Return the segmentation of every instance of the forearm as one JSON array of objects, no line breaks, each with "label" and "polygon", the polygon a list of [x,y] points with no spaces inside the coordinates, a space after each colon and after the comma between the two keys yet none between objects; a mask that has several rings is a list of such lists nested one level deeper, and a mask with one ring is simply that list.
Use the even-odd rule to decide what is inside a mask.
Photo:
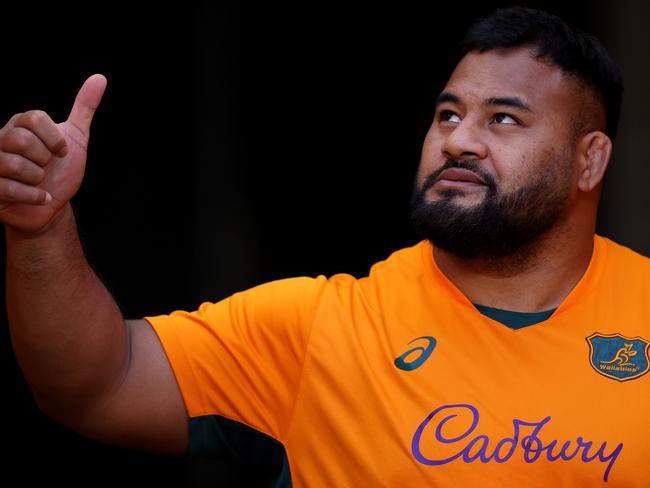
[{"label": "forearm", "polygon": [[103,392],[118,385],[128,366],[129,354],[128,332],[118,306],[87,263],[80,243],[72,210],[68,205],[47,230],[37,235],[20,234],[7,226],[7,307],[11,338],[17,359],[41,409],[47,413],[60,419],[68,413],[72,415],[100,397]]}]

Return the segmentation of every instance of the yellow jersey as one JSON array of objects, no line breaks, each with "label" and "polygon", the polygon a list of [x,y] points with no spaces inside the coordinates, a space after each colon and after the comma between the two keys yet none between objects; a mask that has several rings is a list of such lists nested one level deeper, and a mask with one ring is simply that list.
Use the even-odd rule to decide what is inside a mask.
[{"label": "yellow jersey", "polygon": [[514,330],[483,315],[437,268],[432,247],[426,240],[397,252],[372,267],[368,276],[358,279],[346,274],[278,280],[236,294],[217,303],[203,303],[197,311],[147,317],[161,340],[179,385],[190,419],[190,455],[201,454],[231,441],[226,426],[240,425],[259,433],[284,453],[284,462],[272,466],[285,485],[299,487],[404,487],[408,486],[469,487],[525,486],[530,487],[650,486],[650,424],[646,418],[650,409],[650,260],[603,237],[595,236],[592,259],[582,279],[546,321]]}]

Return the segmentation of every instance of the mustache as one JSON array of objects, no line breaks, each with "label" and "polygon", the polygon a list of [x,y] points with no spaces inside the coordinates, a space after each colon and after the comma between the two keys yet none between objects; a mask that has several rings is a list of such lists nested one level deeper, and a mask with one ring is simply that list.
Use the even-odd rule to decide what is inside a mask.
[{"label": "mustache", "polygon": [[494,177],[490,174],[475,160],[457,160],[447,159],[442,167],[441,167],[429,175],[424,182],[421,191],[426,191],[437,182],[442,172],[451,168],[457,168],[467,170],[472,172],[479,176],[485,183],[489,190],[496,191],[497,185]]}]

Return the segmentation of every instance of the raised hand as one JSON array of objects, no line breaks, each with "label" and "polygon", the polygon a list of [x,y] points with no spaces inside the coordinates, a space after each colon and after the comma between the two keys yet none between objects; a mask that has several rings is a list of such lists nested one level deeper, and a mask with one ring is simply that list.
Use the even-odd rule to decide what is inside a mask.
[{"label": "raised hand", "polygon": [[43,111],[34,110],[14,115],[0,131],[0,221],[21,232],[36,233],[46,228],[78,190],[84,175],[90,126],[95,111],[100,102],[107,83],[104,76],[96,74],[87,79],[79,91],[69,116],[65,122],[57,124]]}]

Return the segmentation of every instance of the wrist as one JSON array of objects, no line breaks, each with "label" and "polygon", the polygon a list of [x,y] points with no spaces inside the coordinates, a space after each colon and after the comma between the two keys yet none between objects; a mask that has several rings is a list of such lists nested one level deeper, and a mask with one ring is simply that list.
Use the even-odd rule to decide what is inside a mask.
[{"label": "wrist", "polygon": [[61,232],[66,232],[71,226],[75,226],[75,220],[71,205],[68,202],[60,209],[46,225],[35,231],[25,231],[5,224],[5,231],[8,242],[16,240],[21,240],[21,241],[38,239]]}]

